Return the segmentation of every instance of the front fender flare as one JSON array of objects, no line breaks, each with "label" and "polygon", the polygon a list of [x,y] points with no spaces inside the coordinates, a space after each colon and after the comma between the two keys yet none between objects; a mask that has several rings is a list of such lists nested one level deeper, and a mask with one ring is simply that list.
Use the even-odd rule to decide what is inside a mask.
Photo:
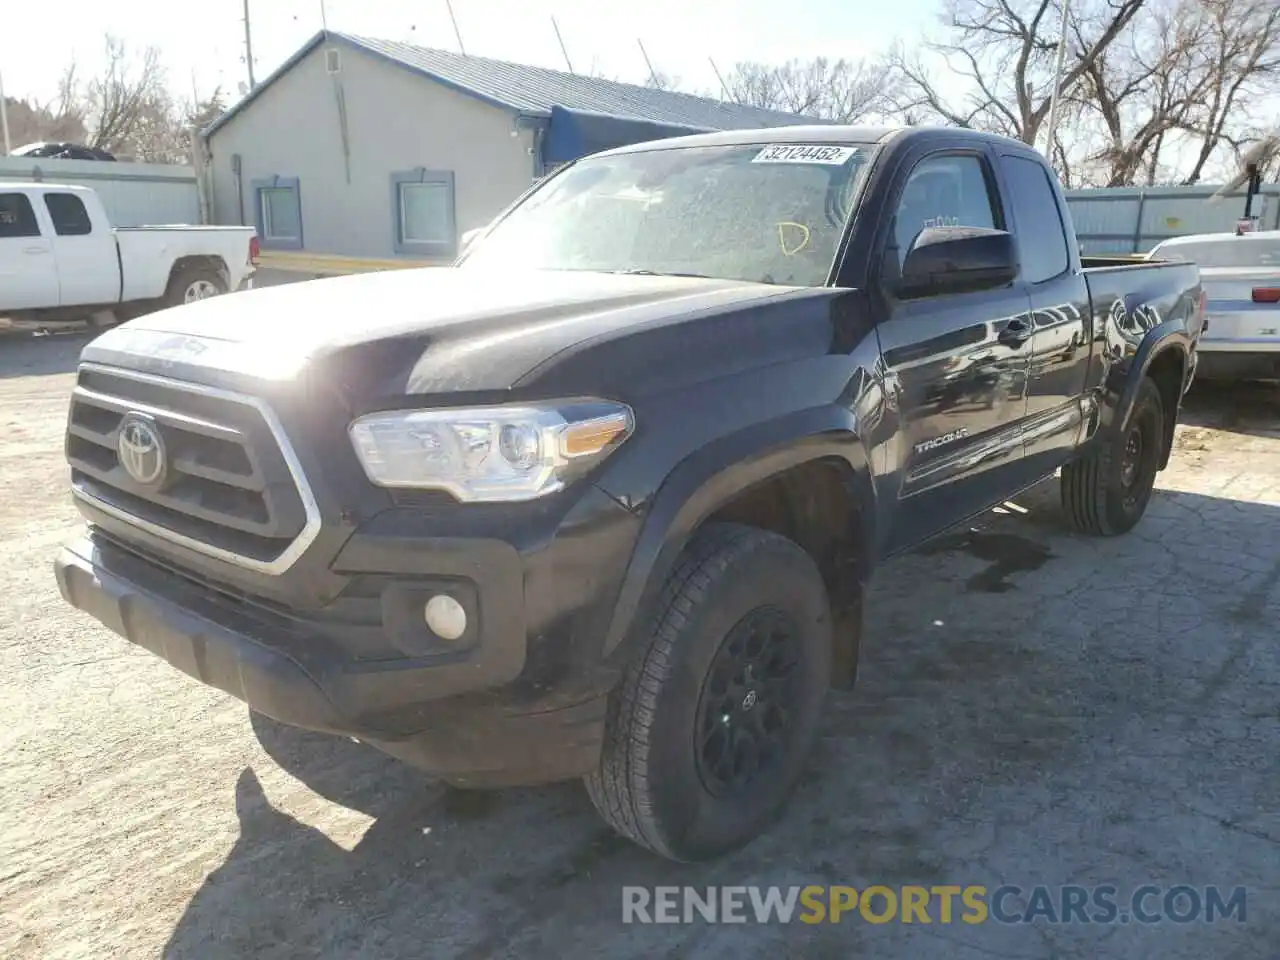
[{"label": "front fender flare", "polygon": [[670,472],[646,508],[645,519],[630,560],[606,634],[603,654],[609,662],[624,663],[633,649],[636,618],[655,599],[688,540],[702,522],[741,491],[793,467],[820,459],[838,459],[849,466],[856,496],[862,504],[861,571],[869,573],[872,555],[875,492],[865,447],[857,434],[855,419],[851,411],[836,406],[803,410],[729,434],[687,456]]}]

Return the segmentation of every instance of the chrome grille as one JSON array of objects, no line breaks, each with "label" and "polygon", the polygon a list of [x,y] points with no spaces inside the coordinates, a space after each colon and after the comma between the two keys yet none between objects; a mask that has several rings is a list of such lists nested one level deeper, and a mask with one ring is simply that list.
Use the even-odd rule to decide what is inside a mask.
[{"label": "chrome grille", "polygon": [[[311,492],[277,419],[259,399],[155,376],[84,363],[72,396],[65,445],[75,494],[100,509],[166,539],[237,564],[277,574],[289,566],[318,533],[319,518]],[[137,482],[119,460],[120,423],[128,416],[144,418],[162,440],[167,469],[162,482],[148,485]]]}]

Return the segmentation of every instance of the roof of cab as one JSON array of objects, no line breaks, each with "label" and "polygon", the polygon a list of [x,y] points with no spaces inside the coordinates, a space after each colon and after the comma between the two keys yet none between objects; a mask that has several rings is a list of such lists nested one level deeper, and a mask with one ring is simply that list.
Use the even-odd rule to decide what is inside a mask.
[{"label": "roof of cab", "polygon": [[2,188],[7,191],[22,190],[56,190],[62,192],[71,192],[88,193],[93,192],[92,188],[85,185],[42,181],[3,181]]},{"label": "roof of cab", "polygon": [[935,126],[860,126],[838,125],[799,125],[753,129],[742,129],[690,135],[628,145],[609,150],[597,155],[614,155],[672,148],[788,143],[835,144],[882,144],[895,139],[945,134],[970,140],[1015,146],[1030,150],[1027,145],[1007,137],[963,128]]}]

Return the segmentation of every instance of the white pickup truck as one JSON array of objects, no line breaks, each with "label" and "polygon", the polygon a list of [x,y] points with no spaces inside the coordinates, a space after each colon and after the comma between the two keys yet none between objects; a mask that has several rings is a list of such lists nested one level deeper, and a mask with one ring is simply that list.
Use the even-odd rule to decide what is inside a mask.
[{"label": "white pickup truck", "polygon": [[99,195],[86,186],[0,182],[0,316],[16,320],[51,322],[92,319],[100,323],[127,319],[157,308],[202,299],[250,285],[258,253],[258,241],[252,226],[166,226],[112,228]]}]

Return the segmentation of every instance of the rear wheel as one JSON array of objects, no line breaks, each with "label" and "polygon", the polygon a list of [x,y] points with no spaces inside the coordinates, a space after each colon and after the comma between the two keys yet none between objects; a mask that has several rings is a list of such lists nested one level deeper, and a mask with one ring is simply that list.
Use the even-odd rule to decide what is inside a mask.
[{"label": "rear wheel", "polygon": [[735,524],[710,524],[695,536],[673,571],[650,618],[647,641],[611,698],[600,768],[586,779],[590,796],[602,816],[622,834],[664,856],[678,860],[705,860],[749,842],[778,815],[797,783],[815,734],[830,676],[831,628],[825,585],[811,558],[796,544],[776,534]]},{"label": "rear wheel", "polygon": [[204,266],[189,266],[177,271],[171,279],[165,298],[166,306],[172,306],[194,302],[227,293],[227,284],[221,272],[213,268]]},{"label": "rear wheel", "polygon": [[1133,411],[1124,430],[1087,457],[1069,464],[1062,469],[1061,498],[1065,510],[1077,530],[1094,535],[1113,536],[1127,532],[1135,526],[1144,513],[1152,495],[1165,441],[1165,414],[1160,390],[1150,378],[1141,382]]}]

